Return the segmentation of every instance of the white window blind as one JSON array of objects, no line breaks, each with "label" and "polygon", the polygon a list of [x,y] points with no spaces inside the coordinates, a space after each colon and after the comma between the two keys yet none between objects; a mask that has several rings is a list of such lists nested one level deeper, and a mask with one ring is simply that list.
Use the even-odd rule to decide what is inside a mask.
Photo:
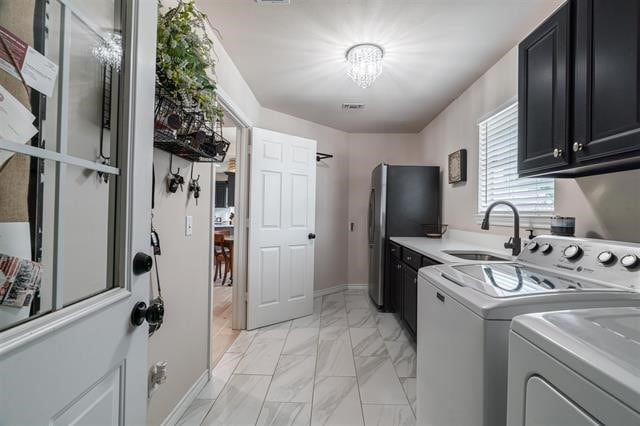
[{"label": "white window blind", "polygon": [[[545,219],[554,214],[554,180],[547,178],[518,178],[517,166],[518,156],[518,106],[516,102],[479,123],[479,180],[478,213],[482,215],[490,204],[498,200],[509,201],[517,207],[525,225],[528,217],[531,224],[543,224]],[[503,206],[497,206],[492,210],[492,214],[512,216],[511,210]]]}]

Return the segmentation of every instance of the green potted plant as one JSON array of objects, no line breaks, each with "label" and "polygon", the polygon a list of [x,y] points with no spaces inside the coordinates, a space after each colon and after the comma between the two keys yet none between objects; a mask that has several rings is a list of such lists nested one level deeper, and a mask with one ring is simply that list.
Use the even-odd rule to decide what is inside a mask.
[{"label": "green potted plant", "polygon": [[222,118],[222,109],[218,106],[216,94],[215,69],[213,42],[206,33],[207,16],[196,8],[193,0],[180,0],[177,6],[171,8],[165,13],[161,13],[162,5],[159,1],[159,12],[157,32],[156,77],[163,93],[171,98],[183,107],[199,110],[203,113],[206,121],[213,122]]}]

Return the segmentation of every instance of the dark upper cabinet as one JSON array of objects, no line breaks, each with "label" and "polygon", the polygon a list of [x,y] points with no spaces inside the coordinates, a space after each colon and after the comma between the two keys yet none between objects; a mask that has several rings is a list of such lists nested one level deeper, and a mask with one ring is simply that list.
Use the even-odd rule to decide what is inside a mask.
[{"label": "dark upper cabinet", "polygon": [[230,172],[226,172],[227,177],[227,181],[216,181],[215,202],[215,208],[221,208],[234,207],[235,203],[235,173]]},{"label": "dark upper cabinet", "polygon": [[576,15],[576,23],[574,139],[572,145],[576,160],[580,165],[627,158],[640,155],[640,2],[636,0],[581,0],[575,3]]},{"label": "dark upper cabinet", "polygon": [[631,169],[640,167],[640,3],[636,0],[570,0],[525,39],[519,46],[519,175],[526,176],[574,177]]},{"label": "dark upper cabinet", "polygon": [[418,276],[416,270],[405,264],[403,267],[403,309],[402,316],[411,333],[416,337],[417,327],[417,280]]},{"label": "dark upper cabinet", "polygon": [[569,84],[568,77],[570,66],[570,4],[568,3],[559,9],[523,41],[519,46],[519,135],[518,166],[520,175],[530,172],[535,173],[555,169],[565,166],[569,163],[568,140],[569,118]]},{"label": "dark upper cabinet", "polygon": [[227,206],[230,207],[234,207],[235,205],[235,173],[231,172],[227,172],[228,179],[227,194]]},{"label": "dark upper cabinet", "polygon": [[227,191],[228,183],[225,181],[217,181],[215,188],[215,208],[227,208]]}]

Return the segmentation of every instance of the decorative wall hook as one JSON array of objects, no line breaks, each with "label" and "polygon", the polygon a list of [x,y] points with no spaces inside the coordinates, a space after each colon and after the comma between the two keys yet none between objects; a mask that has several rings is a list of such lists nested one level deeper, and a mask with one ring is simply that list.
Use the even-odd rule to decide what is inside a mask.
[{"label": "decorative wall hook", "polygon": [[189,185],[188,189],[191,194],[192,191],[194,197],[196,201],[196,205],[198,205],[198,200],[200,196],[201,188],[199,184],[200,175],[199,173],[196,179],[193,178],[193,171],[195,164],[193,164],[191,168],[191,172]]}]

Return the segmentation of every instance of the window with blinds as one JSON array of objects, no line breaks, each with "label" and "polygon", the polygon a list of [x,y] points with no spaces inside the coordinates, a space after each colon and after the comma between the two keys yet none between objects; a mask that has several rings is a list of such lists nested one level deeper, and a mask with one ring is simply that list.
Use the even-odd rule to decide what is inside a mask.
[{"label": "window with blinds", "polygon": [[[479,178],[478,213],[483,214],[491,203],[500,200],[509,201],[517,207],[522,218],[530,218],[529,222],[541,224],[543,218],[548,218],[554,214],[554,180],[547,178],[518,178],[517,165],[518,151],[518,106],[516,102],[479,123]],[[492,210],[492,214],[512,216],[511,210],[503,206],[497,206]]]}]

